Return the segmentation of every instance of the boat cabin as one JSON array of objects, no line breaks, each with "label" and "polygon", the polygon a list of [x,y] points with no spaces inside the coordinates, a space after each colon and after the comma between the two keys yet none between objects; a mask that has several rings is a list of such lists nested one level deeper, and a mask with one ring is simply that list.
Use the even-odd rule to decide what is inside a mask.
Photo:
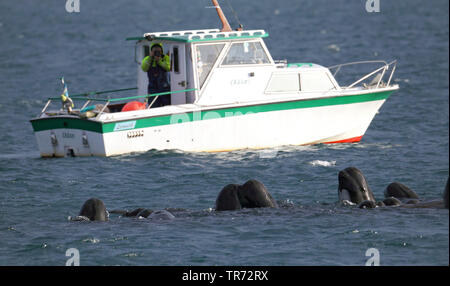
[{"label": "boat cabin", "polygon": [[[164,53],[169,54],[171,61],[170,78],[171,92],[180,91],[171,95],[171,105],[189,104],[208,105],[227,104],[283,97],[289,94],[295,95],[299,92],[313,92],[339,89],[339,86],[327,68],[313,64],[288,64],[284,62],[274,62],[263,40],[268,34],[263,30],[254,30],[223,32],[216,28],[208,30],[197,30],[151,33],[147,33],[137,38],[130,38],[126,40],[136,40],[135,53],[135,61],[137,65],[137,79],[138,95],[147,94],[148,77],[146,72],[142,71],[141,66],[142,59],[149,55],[152,43],[157,42],[162,44]],[[301,76],[298,68],[302,70]],[[263,93],[267,95],[262,98]],[[186,92],[182,90],[191,90]]]}]

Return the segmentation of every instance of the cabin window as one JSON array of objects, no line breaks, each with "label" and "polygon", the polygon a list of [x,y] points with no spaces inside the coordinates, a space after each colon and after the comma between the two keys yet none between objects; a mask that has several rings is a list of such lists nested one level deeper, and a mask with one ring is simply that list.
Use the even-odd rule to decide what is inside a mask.
[{"label": "cabin window", "polygon": [[179,73],[180,72],[179,69],[179,51],[177,46],[173,48],[173,70],[175,73]]},{"label": "cabin window", "polygon": [[260,42],[243,42],[239,43],[233,43],[226,56],[222,63],[224,65],[231,65],[254,64],[269,64],[270,61]]},{"label": "cabin window", "polygon": [[298,92],[300,89],[300,85],[299,74],[297,73],[274,73],[271,78],[267,87],[266,92]]},{"label": "cabin window", "polygon": [[219,55],[223,48],[224,48],[225,44],[210,44],[206,45],[196,45],[197,69],[200,87],[201,88],[213,67]]},{"label": "cabin window", "polygon": [[144,50],[144,57],[145,57],[149,56],[150,52],[150,50],[149,46],[145,45],[143,48]]},{"label": "cabin window", "polygon": [[301,74],[301,83],[302,91],[310,92],[321,91],[326,91],[331,90],[336,88],[328,76],[327,73],[323,72],[306,72]]}]

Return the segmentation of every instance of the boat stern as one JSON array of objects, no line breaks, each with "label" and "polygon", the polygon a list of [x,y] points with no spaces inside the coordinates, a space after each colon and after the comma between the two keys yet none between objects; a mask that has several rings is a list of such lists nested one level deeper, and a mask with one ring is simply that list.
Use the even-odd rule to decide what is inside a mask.
[{"label": "boat stern", "polygon": [[102,123],[87,119],[75,118],[64,116],[59,116],[55,117],[51,117],[37,118],[30,120],[35,134],[41,157],[54,157],[77,156],[106,156],[102,130]]}]

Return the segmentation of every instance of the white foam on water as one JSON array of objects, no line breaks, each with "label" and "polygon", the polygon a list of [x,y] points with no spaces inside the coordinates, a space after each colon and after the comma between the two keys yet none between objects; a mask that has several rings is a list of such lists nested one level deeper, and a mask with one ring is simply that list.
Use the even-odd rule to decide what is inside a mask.
[{"label": "white foam on water", "polygon": [[71,221],[88,221],[89,223],[90,219],[88,217],[84,216],[77,216],[71,217],[73,216],[68,216],[68,220]]},{"label": "white foam on water", "polygon": [[402,147],[404,146],[401,144],[395,144],[377,143],[369,143],[359,144],[355,143],[352,147],[357,148],[363,148],[361,149],[371,148],[388,149]]},{"label": "white foam on water", "polygon": [[335,160],[331,161],[315,160],[312,161],[308,163],[314,166],[323,166],[325,167],[334,166],[336,165],[336,161]]},{"label": "white foam on water", "polygon": [[327,48],[328,49],[333,51],[338,52],[340,51],[340,47],[339,46],[335,44],[330,44],[332,45],[328,45]]},{"label": "white foam on water", "polygon": [[81,241],[86,242],[90,242],[95,244],[96,243],[100,242],[100,240],[96,238],[88,238]]},{"label": "white foam on water", "polygon": [[273,158],[277,156],[278,152],[277,150],[269,149],[267,150],[263,150],[258,152],[259,157],[262,158]]}]

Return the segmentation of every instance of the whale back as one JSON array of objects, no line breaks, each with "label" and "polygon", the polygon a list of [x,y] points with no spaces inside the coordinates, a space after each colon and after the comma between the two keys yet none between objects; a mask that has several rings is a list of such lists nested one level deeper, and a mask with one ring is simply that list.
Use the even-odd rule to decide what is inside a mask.
[{"label": "whale back", "polygon": [[150,215],[148,217],[149,219],[158,220],[171,220],[175,218],[175,216],[171,213],[166,210],[155,210],[157,211],[152,211]]},{"label": "whale back", "polygon": [[401,201],[394,197],[388,197],[384,199],[383,202],[385,206],[397,206],[401,205]]},{"label": "whale back", "polygon": [[375,208],[377,207],[377,205],[375,201],[371,200],[365,200],[360,203],[359,203],[357,207],[362,209]]},{"label": "whale back", "polygon": [[126,212],[125,215],[127,217],[134,217],[138,215],[140,213],[146,209],[142,208],[138,208],[136,209],[135,209],[129,212]]},{"label": "whale back", "polygon": [[144,209],[142,210],[135,216],[140,217],[146,218],[149,217],[153,212],[153,211],[149,209]]}]

